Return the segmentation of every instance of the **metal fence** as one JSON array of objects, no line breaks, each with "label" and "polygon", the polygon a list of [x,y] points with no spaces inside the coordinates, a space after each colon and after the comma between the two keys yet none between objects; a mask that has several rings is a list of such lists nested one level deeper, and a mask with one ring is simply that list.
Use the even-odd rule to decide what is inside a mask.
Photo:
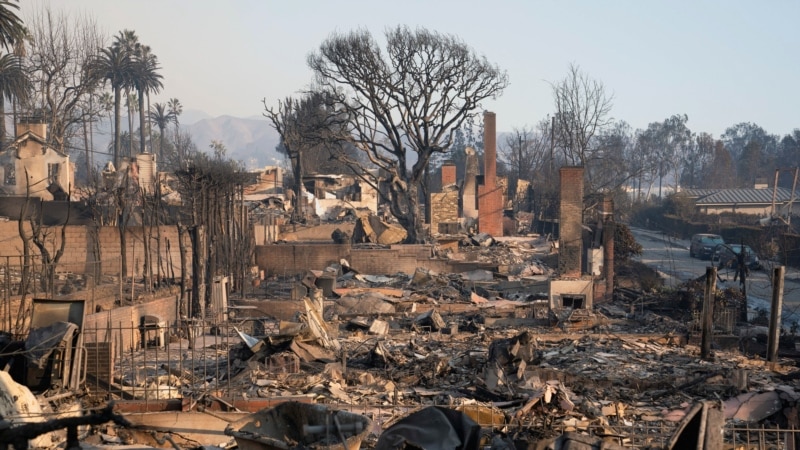
[{"label": "metal fence", "polygon": [[[739,308],[725,308],[723,309],[715,309],[713,315],[713,323],[715,330],[727,335],[733,335],[736,324],[736,322],[739,312]],[[690,332],[693,334],[700,334],[702,330],[701,324],[702,322],[702,311],[692,311],[692,320]]]}]

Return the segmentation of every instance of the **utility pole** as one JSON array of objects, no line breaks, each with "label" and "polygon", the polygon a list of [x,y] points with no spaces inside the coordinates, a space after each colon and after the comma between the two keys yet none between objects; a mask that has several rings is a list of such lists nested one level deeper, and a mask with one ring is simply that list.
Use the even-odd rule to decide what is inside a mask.
[{"label": "utility pole", "polygon": [[554,172],[554,135],[555,131],[556,119],[554,115],[552,118],[550,134],[551,139],[550,140],[550,166],[549,171],[550,169],[550,175],[552,176]]},{"label": "utility pole", "polygon": [[706,269],[706,280],[705,293],[702,311],[701,322],[701,358],[704,360],[711,360],[711,346],[713,335],[713,312],[715,296],[716,280],[717,273],[716,268],[709,265]]},{"label": "utility pole", "polygon": [[767,359],[770,364],[772,370],[777,362],[777,358],[780,334],[781,312],[783,300],[784,288],[784,266],[779,266],[773,269],[773,289],[770,316]]},{"label": "utility pole", "polygon": [[800,172],[800,167],[796,167],[794,170],[794,176],[792,188],[792,192],[789,201],[787,215],[787,225],[791,225],[792,208],[795,198],[795,193],[798,179],[798,175]]}]

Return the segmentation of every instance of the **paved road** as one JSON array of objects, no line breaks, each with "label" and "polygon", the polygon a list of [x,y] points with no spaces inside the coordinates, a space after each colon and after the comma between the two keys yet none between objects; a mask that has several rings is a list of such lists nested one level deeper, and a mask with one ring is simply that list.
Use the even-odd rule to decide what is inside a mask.
[{"label": "paved road", "polygon": [[[689,242],[684,240],[676,239],[662,233],[638,228],[630,228],[636,239],[643,247],[643,253],[639,260],[665,275],[667,286],[676,287],[684,282],[704,274],[707,266],[712,263],[708,260],[700,260],[689,256]],[[782,322],[788,326],[793,321],[800,323],[800,273],[797,269],[787,268],[784,280],[784,308]],[[768,268],[765,270],[751,271],[747,279],[747,289],[750,308],[756,309],[761,308],[768,310],[772,293],[772,286],[769,275],[772,271]],[[733,280],[733,271],[723,269],[718,273],[723,281],[718,283],[718,288],[739,286],[739,282]],[[765,266],[769,266],[770,262],[766,262]]]}]

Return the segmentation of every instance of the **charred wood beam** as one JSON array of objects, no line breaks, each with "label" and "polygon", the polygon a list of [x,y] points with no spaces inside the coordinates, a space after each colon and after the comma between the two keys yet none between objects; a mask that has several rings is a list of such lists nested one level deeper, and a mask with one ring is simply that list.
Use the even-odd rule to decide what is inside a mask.
[{"label": "charred wood beam", "polygon": [[[126,427],[132,426],[124,417],[113,412],[113,401],[101,410],[85,416],[54,419],[44,422],[32,423],[6,428],[0,425],[0,448],[8,448],[9,444],[17,450],[24,450],[28,448],[28,441],[43,434],[62,429],[67,427],[66,449],[81,448],[78,440],[77,427],[87,425],[97,425],[109,422],[113,422],[118,425]],[[2,423],[8,423],[4,419]]]}]

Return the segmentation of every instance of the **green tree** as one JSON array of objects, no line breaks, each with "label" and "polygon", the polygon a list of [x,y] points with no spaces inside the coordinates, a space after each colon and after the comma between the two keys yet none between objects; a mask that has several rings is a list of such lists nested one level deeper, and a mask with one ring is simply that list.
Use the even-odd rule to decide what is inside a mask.
[{"label": "green tree", "polygon": [[124,29],[115,36],[112,46],[118,48],[128,56],[129,62],[129,69],[125,85],[124,86],[125,92],[126,106],[128,114],[129,136],[131,140],[129,144],[129,156],[133,156],[133,116],[138,106],[138,101],[133,101],[136,100],[135,94],[130,91],[135,88],[135,80],[138,75],[137,70],[137,54],[141,45],[139,39],[134,30]]},{"label": "green tree", "polygon": [[112,88],[114,96],[114,120],[113,161],[116,168],[120,167],[121,108],[121,104],[122,92],[129,84],[131,78],[132,66],[130,55],[117,46],[110,47],[101,49],[99,54],[92,62],[90,70],[101,82],[109,82]]},{"label": "green tree", "polygon": [[168,100],[167,107],[169,112],[173,117],[173,122],[176,126],[176,130],[179,126],[179,118],[183,111],[183,106],[178,98],[171,98]]},{"label": "green tree", "polygon": [[777,152],[777,136],[771,135],[758,125],[753,123],[746,122],[742,122],[727,128],[721,137],[721,139],[733,158],[738,161],[746,146],[751,142],[754,141],[759,143],[763,151],[769,154]]},{"label": "green tree", "polygon": [[592,158],[588,162],[586,169],[587,187],[587,192],[608,192],[619,188],[636,175],[635,169],[631,167],[629,158],[635,145],[634,134],[629,124],[624,121],[616,121],[611,123],[598,133]]},{"label": "green tree", "polygon": [[[331,36],[307,60],[316,77],[317,85],[335,100],[334,112],[345,113],[351,133],[347,138],[369,158],[371,164],[382,170],[388,177],[388,200],[392,214],[407,231],[407,242],[417,242],[422,239],[418,191],[431,158],[434,154],[447,152],[453,143],[455,132],[467,118],[475,114],[483,100],[500,95],[509,82],[506,73],[477,54],[458,38],[419,28],[398,27],[386,31],[386,48],[385,53],[370,33],[364,29]],[[360,164],[352,164],[354,170],[359,170],[363,177],[377,186],[377,179]]]},{"label": "green tree", "polygon": [[[138,109],[138,95],[134,92],[127,92],[125,99],[125,105],[128,112],[128,137],[129,141],[126,154],[131,157],[135,154],[134,150],[137,146],[133,144],[134,135],[133,128],[134,114]],[[133,83],[132,78],[129,82]]]},{"label": "green tree", "polygon": [[175,122],[176,118],[172,113],[167,110],[167,106],[165,104],[156,102],[151,109],[149,115],[150,120],[155,123],[159,130],[159,138],[158,157],[159,161],[163,161],[165,155],[164,150],[165,135],[168,125]]},{"label": "green tree", "polygon": [[682,184],[691,188],[697,188],[701,182],[703,174],[707,172],[709,164],[713,157],[714,153],[715,141],[712,135],[708,133],[698,133],[695,137],[691,145],[687,147],[687,151],[684,157],[684,162],[681,180]]},{"label": "green tree", "polygon": [[736,171],[731,154],[726,148],[722,141],[718,140],[715,144],[714,153],[704,187],[713,189],[724,188],[730,188],[735,187],[736,183],[735,178]]},{"label": "green tree", "polygon": [[183,111],[183,106],[178,98],[170,98],[167,103],[168,112],[172,115],[174,126],[175,124],[174,140],[177,153],[176,156],[178,164],[182,164],[188,157],[188,153],[184,152],[184,146],[180,145],[181,140],[180,125],[179,118]]},{"label": "green tree", "polygon": [[223,142],[219,140],[212,140],[208,146],[213,150],[214,156],[217,160],[222,160],[226,157],[227,153],[227,148]]},{"label": "green tree", "polygon": [[22,67],[20,59],[12,54],[5,54],[0,57],[0,145],[4,145],[6,140],[5,100],[14,100],[22,102],[26,101],[31,88],[31,84],[26,72]]},{"label": "green tree", "polygon": [[19,18],[14,10],[18,10],[20,6],[9,0],[0,0],[0,46],[8,50],[14,47],[16,43],[24,39],[26,35],[26,30],[23,21]]},{"label": "green tree", "polygon": [[146,112],[145,105],[145,97],[149,98],[151,93],[156,94],[163,88],[162,77],[158,72],[160,68],[158,64],[157,58],[151,51],[149,46],[143,45],[137,45],[134,53],[133,64],[133,77],[132,84],[136,88],[138,95],[138,105],[140,128],[140,153],[145,153],[146,141],[146,137],[145,116]]},{"label": "green tree", "polygon": [[684,114],[676,114],[664,120],[661,124],[658,136],[658,140],[660,151],[659,159],[661,164],[659,168],[659,197],[663,198],[661,190],[662,177],[671,173],[674,184],[673,192],[677,192],[683,162],[688,148],[692,142],[692,131],[687,127],[688,115]]},{"label": "green tree", "polygon": [[745,146],[737,162],[738,165],[737,170],[738,178],[740,187],[753,188],[757,177],[765,172],[759,169],[764,161],[764,157],[763,150],[759,142],[755,140],[750,140]]},{"label": "green tree", "polygon": [[627,261],[632,257],[641,255],[643,250],[642,245],[637,242],[633,234],[628,226],[622,223],[615,223],[614,246],[614,257],[616,261],[623,262]]}]

